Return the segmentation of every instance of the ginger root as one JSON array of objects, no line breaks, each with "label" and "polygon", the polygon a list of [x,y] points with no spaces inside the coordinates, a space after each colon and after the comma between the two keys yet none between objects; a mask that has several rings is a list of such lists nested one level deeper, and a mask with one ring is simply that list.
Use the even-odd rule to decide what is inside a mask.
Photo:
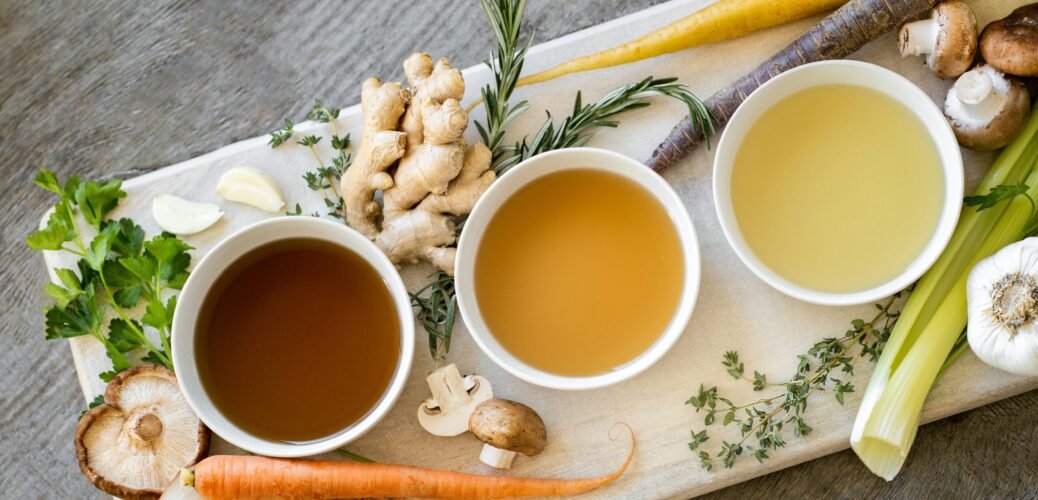
[{"label": "ginger root", "polygon": [[[404,90],[399,83],[382,83],[375,77],[363,83],[361,105],[364,117],[361,144],[352,165],[343,175],[341,185],[346,223],[373,240],[396,265],[426,260],[452,276],[454,269],[456,231],[455,218],[469,213],[477,200],[497,176],[490,168],[491,152],[481,143],[466,146],[463,136],[469,119],[459,102],[464,93],[464,82],[460,70],[452,67],[445,58],[434,64],[429,54],[415,53],[403,65],[411,91]],[[381,191],[383,204],[377,202],[375,194]]]}]

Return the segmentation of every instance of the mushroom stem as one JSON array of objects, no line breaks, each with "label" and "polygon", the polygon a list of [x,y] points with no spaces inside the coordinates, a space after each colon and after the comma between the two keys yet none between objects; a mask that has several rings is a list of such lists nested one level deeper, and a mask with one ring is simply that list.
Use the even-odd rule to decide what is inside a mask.
[{"label": "mushroom stem", "polygon": [[470,400],[468,391],[473,385],[472,381],[467,385],[454,364],[433,371],[426,379],[434,400],[441,410],[447,412],[458,406],[462,406]]},{"label": "mushroom stem", "polygon": [[938,22],[934,17],[905,24],[899,33],[900,51],[903,57],[912,56],[927,55],[931,54],[935,51],[937,43],[939,30]]},{"label": "mushroom stem", "polygon": [[133,438],[143,442],[150,442],[162,434],[163,426],[161,419],[155,413],[152,409],[148,408],[133,410],[126,424],[128,432]]},{"label": "mushroom stem", "polygon": [[954,91],[963,108],[971,115],[988,118],[988,120],[998,114],[1005,102],[1005,97],[993,92],[993,81],[989,73],[978,67],[965,73],[959,77],[954,85]]},{"label": "mushroom stem", "polygon": [[500,469],[509,469],[516,455],[516,452],[500,449],[488,444],[484,444],[479,457],[480,461],[492,467]]}]

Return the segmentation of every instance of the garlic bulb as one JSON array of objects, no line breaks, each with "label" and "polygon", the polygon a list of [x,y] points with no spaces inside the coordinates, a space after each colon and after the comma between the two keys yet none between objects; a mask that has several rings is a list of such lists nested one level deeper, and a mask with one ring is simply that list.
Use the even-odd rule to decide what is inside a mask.
[{"label": "garlic bulb", "polygon": [[1029,376],[1038,375],[1038,238],[1032,237],[1005,247],[990,257],[978,263],[969,274],[967,285],[968,319],[967,337],[972,350],[985,363],[1015,374]]}]

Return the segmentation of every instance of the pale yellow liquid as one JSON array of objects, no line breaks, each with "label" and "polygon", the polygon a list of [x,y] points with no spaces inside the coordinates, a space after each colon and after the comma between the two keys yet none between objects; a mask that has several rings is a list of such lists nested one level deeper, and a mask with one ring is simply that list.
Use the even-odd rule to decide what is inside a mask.
[{"label": "pale yellow liquid", "polygon": [[659,338],[675,314],[681,296],[685,270],[682,246],[675,228],[663,206],[642,187],[618,175],[591,169],[574,169],[546,175],[521,188],[498,209],[482,237],[477,254],[474,277],[478,307],[493,336],[513,356],[534,367],[557,374],[579,376],[605,373],[635,359]]},{"label": "pale yellow liquid", "polygon": [[868,88],[850,85],[827,85],[804,90],[784,99],[765,112],[750,129],[738,151],[732,173],[731,194],[740,232],[757,257],[770,269],[795,284],[815,290],[835,293],[862,291],[886,282],[903,272],[921,252],[936,230],[944,196],[943,175],[937,150],[922,122],[898,101]]}]

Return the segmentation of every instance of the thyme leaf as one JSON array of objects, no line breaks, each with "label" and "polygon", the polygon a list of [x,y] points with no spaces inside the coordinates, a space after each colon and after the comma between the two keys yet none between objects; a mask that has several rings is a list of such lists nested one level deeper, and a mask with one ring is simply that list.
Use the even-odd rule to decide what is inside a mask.
[{"label": "thyme leaf", "polygon": [[[831,391],[836,401],[843,406],[846,394],[855,392],[855,386],[843,378],[854,374],[854,364],[857,359],[867,359],[872,363],[878,358],[900,313],[895,307],[902,293],[898,293],[881,304],[876,304],[877,314],[870,320],[856,319],[851,322],[851,327],[842,336],[822,339],[798,357],[796,372],[792,377],[778,384],[768,383],[765,375],[755,371],[752,380],[744,376],[745,368],[736,351],[727,351],[722,358],[722,364],[733,378],[752,382],[754,391],[761,391],[769,387],[781,387],[776,393],[744,404],[735,404],[732,400],[720,395],[716,387],[707,388],[700,383],[699,390],[684,403],[703,413],[703,430],[692,430],[688,447],[698,458],[702,468],[710,472],[718,462],[725,468],[732,468],[741,455],[749,455],[760,463],[771,457],[769,453],[785,446],[787,429],[795,437],[807,436],[813,430],[806,420],[809,397],[817,391]],[[700,446],[711,438],[706,428],[714,424],[718,414],[723,414],[722,426],[734,425],[738,428],[741,438],[735,442],[722,441],[720,448],[713,452],[702,450]]]}]

